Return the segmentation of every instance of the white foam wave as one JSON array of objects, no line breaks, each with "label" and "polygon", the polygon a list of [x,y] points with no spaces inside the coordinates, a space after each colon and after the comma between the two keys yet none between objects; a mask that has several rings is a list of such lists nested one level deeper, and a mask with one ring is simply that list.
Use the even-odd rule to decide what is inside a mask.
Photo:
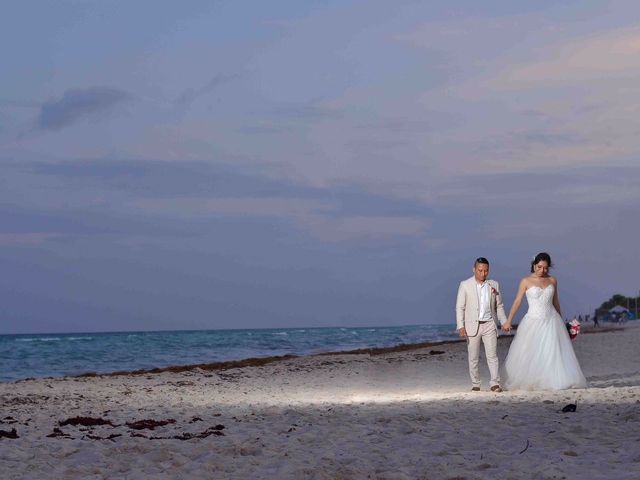
[{"label": "white foam wave", "polygon": [[44,341],[58,341],[62,339],[58,337],[43,337],[41,338],[26,338],[16,339],[16,341],[21,342],[25,342]]}]

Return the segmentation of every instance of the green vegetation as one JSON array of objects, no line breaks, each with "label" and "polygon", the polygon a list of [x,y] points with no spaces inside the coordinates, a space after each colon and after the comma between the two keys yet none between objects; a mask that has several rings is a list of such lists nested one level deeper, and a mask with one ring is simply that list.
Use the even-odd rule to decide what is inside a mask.
[{"label": "green vegetation", "polygon": [[613,307],[617,305],[627,308],[630,310],[634,311],[637,305],[640,300],[640,297],[627,297],[623,295],[619,294],[614,294],[610,299],[602,303],[598,309],[599,310],[608,310]]}]

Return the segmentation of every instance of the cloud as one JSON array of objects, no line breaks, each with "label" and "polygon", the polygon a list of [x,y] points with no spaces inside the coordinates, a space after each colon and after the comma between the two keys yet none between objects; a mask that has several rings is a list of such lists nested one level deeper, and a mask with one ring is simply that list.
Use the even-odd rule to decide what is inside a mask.
[{"label": "cloud", "polygon": [[68,89],[60,99],[48,101],[41,106],[39,115],[37,119],[37,127],[41,130],[48,130],[57,131],[69,126],[86,117],[109,110],[118,104],[131,98],[130,94],[122,90],[109,87],[91,87],[84,89]]},{"label": "cloud", "polygon": [[41,104],[37,102],[29,101],[18,100],[4,99],[0,99],[0,105],[7,107],[24,108],[40,108]]},{"label": "cloud", "polygon": [[305,104],[291,104],[281,106],[275,109],[275,113],[280,116],[297,120],[308,120],[312,121],[330,119],[338,119],[344,116],[344,112],[338,108],[320,105],[312,103]]},{"label": "cloud", "polygon": [[[337,185],[318,187],[272,177],[262,172],[249,171],[233,166],[202,162],[124,161],[101,159],[84,161],[76,160],[57,163],[31,162],[15,162],[10,165],[12,171],[37,177],[40,185],[48,185],[46,178],[51,177],[53,192],[64,191],[61,207],[63,216],[51,227],[56,231],[70,232],[82,225],[81,234],[139,234],[175,236],[183,227],[191,233],[205,231],[223,222],[273,222],[323,241],[335,242],[358,240],[373,241],[423,237],[430,224],[434,211],[422,202],[374,192],[355,184],[344,183]],[[35,224],[48,216],[22,213],[7,232],[16,232],[19,225],[28,225],[31,232]],[[46,189],[35,190],[40,207],[51,203],[40,198]],[[68,211],[65,204],[84,205],[81,210]],[[164,232],[149,228],[153,225],[166,227]],[[140,215],[153,221],[140,223]],[[69,218],[77,220],[73,225],[66,225]],[[99,227],[95,233],[90,227]]]},{"label": "cloud", "polygon": [[320,241],[335,242],[358,240],[390,240],[405,237],[424,237],[431,226],[431,219],[419,216],[385,215],[356,215],[342,211],[338,203],[326,201],[290,198],[176,198],[174,199],[156,199],[140,200],[131,205],[134,209],[138,209],[150,214],[185,218],[190,217],[209,217],[213,216],[243,218],[267,218],[284,221],[309,234]]},{"label": "cloud", "polygon": [[317,238],[324,241],[336,242],[367,239],[382,240],[396,239],[400,237],[426,237],[431,225],[430,219],[414,217],[378,216],[348,216],[340,218],[331,218],[326,216],[311,215],[300,218],[301,225]]},{"label": "cloud", "polygon": [[190,161],[175,162],[144,160],[93,159],[58,162],[23,161],[4,164],[15,170],[41,176],[54,177],[70,191],[105,192],[111,192],[119,196],[124,192],[136,199],[172,199],[267,198],[291,199],[295,202],[307,200],[325,201],[338,206],[336,210],[349,215],[428,215],[432,212],[423,203],[404,199],[396,195],[376,192],[380,189],[367,189],[361,185],[346,182],[320,187],[281,178],[259,168],[252,169],[217,163]]},{"label": "cloud", "polygon": [[[418,100],[423,107],[455,116],[459,121],[444,128],[436,122],[427,134],[423,149],[428,152],[436,173],[448,177],[462,170],[474,174],[547,170],[554,167],[599,166],[624,163],[637,152],[637,129],[635,119],[640,111],[638,76],[640,72],[640,28],[631,21],[627,13],[612,23],[610,15],[585,15],[578,21],[567,21],[566,10],[541,8],[540,13],[506,14],[492,18],[470,14],[429,22],[393,38],[427,55],[438,54],[442,60],[429,62],[430,69],[448,72],[443,83],[426,84]],[[616,17],[627,9],[615,7],[609,13]]]},{"label": "cloud", "polygon": [[318,191],[285,180],[273,178],[260,173],[227,165],[205,162],[187,161],[175,162],[144,160],[91,159],[93,160],[74,160],[56,163],[50,162],[23,162],[14,164],[14,168],[25,170],[41,175],[54,176],[74,186],[74,192],[84,187],[95,191],[105,189],[115,192],[127,192],[147,198],[170,198],[178,196],[243,197],[247,196],[258,197],[272,196],[289,197],[318,196]]},{"label": "cloud", "polygon": [[173,216],[209,216],[213,215],[255,217],[281,217],[290,218],[308,214],[312,212],[330,209],[331,205],[324,202],[301,199],[277,197],[271,198],[260,197],[230,198],[219,197],[215,198],[191,197],[179,197],[181,198],[158,199],[139,199],[131,205],[148,213]]},{"label": "cloud", "polygon": [[532,209],[539,209],[546,212],[570,209],[575,212],[598,208],[619,208],[640,203],[640,167],[583,167],[567,169],[541,169],[537,172],[472,175],[460,176],[443,181],[439,187],[436,199],[437,204],[451,208],[465,208],[495,209],[498,213],[508,210],[514,213],[528,212]]},{"label": "cloud", "polygon": [[635,82],[640,71],[640,29],[636,27],[617,30],[572,40],[562,45],[555,45],[549,50],[545,59],[512,66],[505,70],[495,81],[503,87],[529,87],[573,84],[577,82],[604,80],[608,82],[615,78],[632,80]]},{"label": "cloud", "polygon": [[65,234],[61,232],[34,232],[32,233],[0,233],[0,247],[21,247],[38,246],[52,239],[63,237]]},{"label": "cloud", "polygon": [[278,197],[268,198],[184,198],[162,199],[142,199],[134,202],[131,207],[149,214],[185,218],[198,218],[217,217],[254,219],[263,217],[285,222],[321,241],[336,242],[359,240],[391,240],[405,237],[420,238],[426,235],[431,225],[431,219],[419,214],[410,214],[390,213],[385,215],[377,214],[358,214],[346,209],[338,202],[327,199],[317,200]]},{"label": "cloud", "polygon": [[283,126],[279,126],[274,124],[259,124],[255,125],[249,125],[238,129],[239,133],[250,135],[264,135],[277,134],[290,131],[289,129]]},{"label": "cloud", "polygon": [[177,104],[188,105],[192,103],[197,99],[211,92],[220,86],[231,81],[239,78],[240,76],[236,74],[231,75],[219,74],[213,78],[207,83],[201,87],[196,89],[187,89],[180,95],[176,101]]}]

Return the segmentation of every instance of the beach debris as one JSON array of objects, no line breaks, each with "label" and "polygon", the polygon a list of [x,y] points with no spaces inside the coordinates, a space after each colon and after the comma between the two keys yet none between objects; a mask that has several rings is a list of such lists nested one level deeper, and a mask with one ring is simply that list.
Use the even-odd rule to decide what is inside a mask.
[{"label": "beach debris", "polygon": [[564,451],[563,454],[567,456],[571,456],[575,457],[579,455],[576,452],[572,451]]},{"label": "beach debris", "polygon": [[523,453],[529,448],[530,444],[529,439],[526,440],[526,445],[524,449],[519,452],[519,454],[522,454]]},{"label": "beach debris", "polygon": [[173,382],[169,382],[169,384],[180,387],[191,386],[195,386],[195,384],[193,381],[189,381],[181,380],[182,381]]},{"label": "beach debris", "polygon": [[199,422],[203,421],[202,418],[195,416],[188,422],[191,423]]},{"label": "beach debris", "polygon": [[61,429],[57,428],[54,428],[52,433],[46,436],[46,437],[51,438],[61,437],[66,438],[70,438],[72,437],[68,434],[64,433]]},{"label": "beach debris", "polygon": [[438,355],[445,354],[445,351],[435,350],[430,350],[429,353],[431,355]]},{"label": "beach debris", "polygon": [[[142,369],[130,371],[118,371],[99,375],[105,377],[118,376],[145,375],[149,379],[153,378],[148,375],[167,372],[178,373],[188,372],[196,369],[204,371],[212,371],[225,370],[248,367],[257,367],[266,365],[270,363],[297,358],[297,355],[288,354],[281,356],[251,358],[240,360],[188,365],[163,367],[146,370]],[[95,373],[79,374],[78,377],[95,376]]]},{"label": "beach debris", "polygon": [[198,434],[192,434],[187,432],[180,435],[176,435],[172,437],[167,437],[180,440],[187,440],[195,438],[205,438],[211,435],[222,436],[226,435],[221,431],[225,428],[224,425],[217,425],[208,429]]},{"label": "beach debris", "polygon": [[223,425],[216,425],[205,430],[199,433],[194,433],[186,432],[178,435],[168,436],[152,436],[150,437],[143,434],[132,432],[130,434],[131,437],[145,438],[150,440],[167,439],[188,440],[198,438],[205,438],[212,435],[218,436],[222,436],[226,435],[222,431],[226,427]]},{"label": "beach debris", "polygon": [[28,394],[24,396],[18,396],[12,397],[3,395],[1,399],[4,406],[14,406],[30,404],[34,404],[43,403],[47,401],[50,397],[45,395]]},{"label": "beach debris", "polygon": [[102,437],[89,434],[87,434],[86,437],[93,440],[108,440],[115,441],[114,439],[118,437],[122,436],[122,434],[112,434],[106,437]]},{"label": "beach debris", "polygon": [[10,431],[8,431],[0,430],[0,438],[6,438],[15,439],[19,438],[19,437],[15,428],[14,428]]},{"label": "beach debris", "polygon": [[576,412],[577,408],[577,405],[575,404],[567,404],[562,408],[562,412],[565,413],[572,412]]},{"label": "beach debris", "polygon": [[153,430],[157,427],[164,426],[168,424],[173,424],[177,422],[173,419],[161,420],[146,419],[134,422],[126,422],[126,425],[130,428],[137,430],[147,429]]},{"label": "beach debris", "polygon": [[84,417],[79,416],[77,417],[69,418],[65,420],[58,422],[60,426],[64,426],[68,425],[77,426],[79,425],[88,427],[102,425],[108,425],[113,427],[117,427],[110,420],[106,420],[102,418]]},{"label": "beach debris", "polygon": [[18,423],[18,421],[14,418],[11,416],[7,416],[0,420],[0,423],[11,424]]}]

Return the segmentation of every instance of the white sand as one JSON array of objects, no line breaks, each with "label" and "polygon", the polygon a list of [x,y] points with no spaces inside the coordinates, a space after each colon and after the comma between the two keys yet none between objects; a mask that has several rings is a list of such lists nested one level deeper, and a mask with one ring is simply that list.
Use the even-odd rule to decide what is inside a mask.
[{"label": "white sand", "polygon": [[[580,335],[573,345],[590,384],[589,389],[549,392],[470,393],[465,344],[432,347],[446,353],[431,356],[428,349],[380,355],[334,355],[299,358],[266,365],[215,372],[197,371],[134,376],[32,380],[0,384],[0,430],[16,429],[19,439],[0,438],[0,479],[136,479],[140,478],[167,479],[316,479],[640,479],[640,327],[628,325],[623,331]],[[58,426],[59,421],[78,416],[104,418],[117,426]],[[176,421],[152,430],[134,430],[124,424],[146,419]],[[149,438],[213,432],[225,433],[187,440]],[[576,413],[561,413],[562,406],[577,402]],[[508,342],[501,341],[499,354],[502,361],[506,355]],[[57,427],[66,437],[47,438]],[[88,438],[120,435],[109,440]],[[489,380],[485,365],[482,378]]]}]

